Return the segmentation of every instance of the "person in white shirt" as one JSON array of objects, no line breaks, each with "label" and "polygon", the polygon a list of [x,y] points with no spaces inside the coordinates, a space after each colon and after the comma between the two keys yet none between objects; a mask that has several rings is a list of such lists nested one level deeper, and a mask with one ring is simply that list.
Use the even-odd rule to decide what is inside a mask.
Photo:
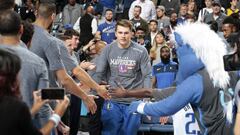
[{"label": "person in white shirt", "polygon": [[205,15],[213,12],[212,5],[212,0],[205,0],[205,3],[206,7],[200,10],[198,17],[198,21],[201,22],[203,22],[203,19]]},{"label": "person in white shirt", "polygon": [[156,9],[154,3],[150,0],[135,0],[131,5],[130,9],[129,10],[129,18],[130,20],[135,16],[133,15],[134,7],[137,5],[141,6],[142,10],[141,15],[140,13],[140,17],[147,21],[149,21],[153,19],[156,19]]}]

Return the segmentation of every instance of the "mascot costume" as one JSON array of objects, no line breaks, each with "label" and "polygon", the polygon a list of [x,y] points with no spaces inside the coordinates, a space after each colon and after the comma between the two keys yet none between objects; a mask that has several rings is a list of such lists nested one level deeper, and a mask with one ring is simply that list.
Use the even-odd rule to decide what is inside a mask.
[{"label": "mascot costume", "polygon": [[177,84],[176,89],[173,94],[160,101],[151,103],[146,103],[141,101],[137,101],[132,103],[129,108],[131,113],[138,113],[151,116],[167,116],[172,115],[178,111],[189,103],[190,103],[193,108],[195,116],[197,120],[202,134],[217,135],[230,135],[232,131],[230,125],[226,124],[227,123],[226,114],[221,104],[219,93],[220,89],[224,90],[228,87],[230,78],[228,74],[224,69],[223,57],[226,53],[226,48],[224,43],[220,37],[216,33],[210,29],[208,25],[201,23],[186,23],[184,24],[178,25],[172,35],[172,37],[176,42],[176,47],[179,63],[179,69],[177,75]]}]

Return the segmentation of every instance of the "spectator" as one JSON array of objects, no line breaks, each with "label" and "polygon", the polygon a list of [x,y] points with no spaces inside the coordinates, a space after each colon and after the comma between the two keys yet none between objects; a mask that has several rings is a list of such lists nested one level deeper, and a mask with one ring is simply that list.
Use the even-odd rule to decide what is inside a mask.
[{"label": "spectator", "polygon": [[[80,42],[80,46],[78,46],[77,51],[82,45],[86,45],[89,41],[93,39],[95,34],[97,31],[97,22],[96,18],[93,17],[94,10],[93,6],[89,5],[87,5],[86,9],[86,13],[81,17],[79,22],[80,30],[80,38],[79,36]],[[81,57],[79,58],[83,60],[85,60],[81,58]]]},{"label": "spectator", "polygon": [[16,134],[23,135],[32,134],[37,135],[46,134],[50,134],[52,129],[60,122],[60,118],[63,114],[68,106],[69,101],[65,96],[65,99],[59,103],[54,111],[54,113],[48,121],[44,126],[44,127],[39,130],[33,125],[32,120],[29,109],[26,104],[22,102],[20,97],[21,97],[19,89],[19,81],[18,76],[21,66],[21,61],[19,57],[12,52],[11,52],[0,50],[0,73],[1,71],[0,78],[0,99],[1,97],[0,106],[0,126],[1,134]]},{"label": "spectator", "polygon": [[160,3],[157,5],[163,5],[165,7],[166,11],[166,13],[169,13],[174,10],[177,12],[179,12],[180,4],[180,0],[160,0]]},{"label": "spectator", "polygon": [[177,25],[177,17],[178,17],[176,12],[174,11],[170,13],[170,24],[172,25],[170,25],[173,30]]},{"label": "spectator", "polygon": [[158,32],[154,39],[151,50],[150,51],[150,56],[152,64],[152,65],[156,65],[156,64],[161,62],[160,52],[161,52],[160,50],[162,47],[167,45],[165,39],[164,34],[160,32]]},{"label": "spectator", "polygon": [[26,20],[30,22],[34,22],[36,18],[35,15],[35,8],[34,4],[32,0],[23,0],[23,5],[19,7],[16,9],[15,10],[19,15],[20,13],[20,15],[22,19],[22,20]]},{"label": "spectator", "polygon": [[233,17],[229,16],[230,17],[226,17],[223,21],[222,26],[222,30],[224,38],[227,40],[230,35],[237,32],[236,30],[237,26],[235,19]]},{"label": "spectator", "polygon": [[239,11],[239,9],[237,7],[238,0],[231,0],[230,4],[231,4],[230,8],[227,8],[226,11],[226,15],[229,16],[234,13],[238,13]]},{"label": "spectator", "polygon": [[[122,20],[117,22],[115,32],[117,37],[116,42],[114,42],[105,48],[101,54],[98,62],[97,63],[97,70],[96,72],[100,74],[99,77],[101,81],[106,74],[107,73],[110,72],[110,75],[108,81],[109,85],[116,88],[118,84],[116,83],[121,83],[125,89],[126,88],[151,87],[151,82],[150,77],[151,71],[150,63],[146,49],[138,45],[133,42],[131,42],[132,26],[131,22],[127,20]],[[128,112],[128,104],[133,101],[137,99],[119,98],[115,98],[110,101],[105,101],[102,111],[102,118],[103,125],[102,134],[105,135],[109,134],[114,135],[118,134],[125,135],[136,135],[138,129],[140,125],[140,115],[136,115]]]},{"label": "spectator", "polygon": [[[161,62],[157,63],[158,64],[153,65],[153,81],[152,88],[156,88],[160,89],[172,86],[176,76],[177,68],[177,63],[171,61],[170,54],[171,51],[169,47],[165,45],[166,46],[162,46],[158,51],[160,51],[160,56]],[[170,67],[167,67],[168,66]],[[170,68],[171,67],[173,68]]]},{"label": "spectator", "polygon": [[114,12],[115,8],[115,0],[99,0],[99,1],[103,6],[103,13],[107,13],[104,11],[107,9],[112,9]]},{"label": "spectator", "polygon": [[77,3],[76,4],[76,0],[68,0],[68,4],[64,7],[63,11],[63,15],[62,18],[63,24],[64,26],[70,24],[72,26],[76,23],[77,19],[82,16],[83,12],[82,6]]},{"label": "spectator", "polygon": [[198,14],[197,6],[195,2],[193,1],[189,1],[188,4],[188,10],[187,14],[194,16],[195,20],[198,18],[196,18]]},{"label": "spectator", "polygon": [[212,21],[216,21],[218,24],[218,31],[221,31],[222,25],[223,20],[227,17],[226,16],[225,14],[221,12],[221,5],[217,2],[215,2],[212,4],[213,8],[213,13],[208,14],[205,16],[204,17],[203,21],[204,23],[208,23]]},{"label": "spectator", "polygon": [[85,4],[88,5],[86,4],[91,5],[92,5],[94,9],[94,14],[95,16],[102,15],[103,11],[103,5],[98,1],[100,0],[90,0],[92,1]]},{"label": "spectator", "polygon": [[[128,15],[131,4],[136,0],[118,0],[119,2],[117,6],[122,7],[122,10],[118,13],[116,13],[116,21],[120,20],[121,19],[125,19],[129,20],[129,16]],[[118,7],[114,8],[117,9],[117,8]],[[116,10],[115,10],[116,12],[118,11]]]},{"label": "spectator", "polygon": [[146,30],[143,28],[139,26],[139,27],[136,28],[135,36],[136,37],[132,40],[138,43],[140,45],[146,48],[148,52],[149,55],[149,53],[151,48],[151,44],[150,40],[146,37]]},{"label": "spectator", "polygon": [[135,0],[131,5],[130,9],[129,10],[129,19],[131,19],[135,16],[133,16],[134,11],[134,7],[137,5],[141,6],[141,12],[140,16],[145,20],[148,22],[149,21],[153,19],[156,19],[156,9],[154,3],[150,0]]},{"label": "spectator", "polygon": [[159,6],[156,8],[157,14],[158,28],[160,30],[164,28],[165,28],[170,25],[170,19],[167,15],[166,17],[165,7],[163,6]]},{"label": "spectator", "polygon": [[132,22],[135,29],[138,27],[141,27],[146,29],[146,33],[148,33],[148,25],[147,21],[145,21],[142,17],[141,19],[140,15],[142,11],[142,10],[141,6],[137,5],[134,7],[133,14],[133,18],[131,19],[131,23]]},{"label": "spectator", "polygon": [[105,21],[104,23],[99,25],[95,37],[97,37],[103,41],[104,41],[108,44],[109,44],[113,42],[114,39],[115,41],[116,36],[115,38],[115,33],[114,31],[116,23],[113,19],[113,11],[111,9],[107,9],[105,15]]},{"label": "spectator", "polygon": [[177,20],[177,24],[180,24],[185,22],[187,13],[188,13],[188,6],[186,4],[182,4],[180,5],[179,16]]},{"label": "spectator", "polygon": [[147,34],[147,38],[151,41],[151,44],[153,44],[154,39],[158,32],[158,22],[155,20],[150,20],[149,25],[149,31],[150,31],[148,35]]},{"label": "spectator", "polygon": [[213,12],[212,5],[212,0],[205,0],[205,3],[206,7],[200,10],[198,17],[198,21],[203,22],[204,16]]}]

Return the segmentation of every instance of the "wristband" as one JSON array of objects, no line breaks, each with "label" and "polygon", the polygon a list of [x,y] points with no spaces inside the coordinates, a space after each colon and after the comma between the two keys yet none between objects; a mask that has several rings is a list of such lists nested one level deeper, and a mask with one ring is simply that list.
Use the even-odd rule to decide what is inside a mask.
[{"label": "wristband", "polygon": [[54,123],[55,127],[57,127],[61,119],[59,115],[55,113],[53,114],[52,115],[49,120],[52,120]]},{"label": "wristband", "polygon": [[141,114],[144,114],[144,107],[146,103],[143,102],[139,104],[137,108],[137,112]]}]

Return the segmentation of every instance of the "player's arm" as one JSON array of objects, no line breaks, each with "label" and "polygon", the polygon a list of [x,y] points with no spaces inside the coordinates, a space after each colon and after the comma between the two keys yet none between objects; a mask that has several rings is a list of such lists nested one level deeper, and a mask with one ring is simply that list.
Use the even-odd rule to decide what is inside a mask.
[{"label": "player's arm", "polygon": [[147,88],[142,88],[131,90],[127,90],[122,87],[121,88],[117,88],[113,90],[110,91],[111,96],[121,98],[127,98],[131,97],[142,98],[155,98],[156,101],[161,100],[165,98],[166,98],[174,93],[176,89],[175,87],[171,87],[159,90],[155,89]]},{"label": "player's arm", "polygon": [[84,102],[91,113],[95,113],[95,112],[97,108],[97,107],[94,101],[94,97],[88,95],[79,87],[77,85],[71,77],[66,73],[65,69],[59,69],[61,70],[57,70],[56,73],[58,79],[65,88],[67,89],[73,94],[81,98]]},{"label": "player's arm", "polygon": [[122,88],[117,88],[113,90],[110,91],[110,95],[113,97],[124,98],[134,97],[139,98],[147,98],[147,97],[151,98],[152,96],[153,89],[149,88],[144,88],[132,90],[127,90],[121,87]]},{"label": "player's arm", "polygon": [[74,76],[84,84],[93,89],[97,91],[98,95],[104,98],[105,99],[110,99],[110,97],[108,93],[107,89],[105,85],[100,85],[95,82],[87,73],[85,70],[84,70],[79,66],[77,66],[77,67],[73,69],[73,72]]},{"label": "player's arm", "polygon": [[163,100],[161,100],[157,102],[152,103],[136,102],[131,104],[129,108],[130,108],[130,112],[139,112],[139,113],[151,116],[168,116],[173,114],[180,110],[182,108],[189,103],[197,103],[200,101],[203,91],[202,82],[202,78],[200,75],[196,74],[187,79],[176,87],[176,91],[170,96],[169,96]]}]

